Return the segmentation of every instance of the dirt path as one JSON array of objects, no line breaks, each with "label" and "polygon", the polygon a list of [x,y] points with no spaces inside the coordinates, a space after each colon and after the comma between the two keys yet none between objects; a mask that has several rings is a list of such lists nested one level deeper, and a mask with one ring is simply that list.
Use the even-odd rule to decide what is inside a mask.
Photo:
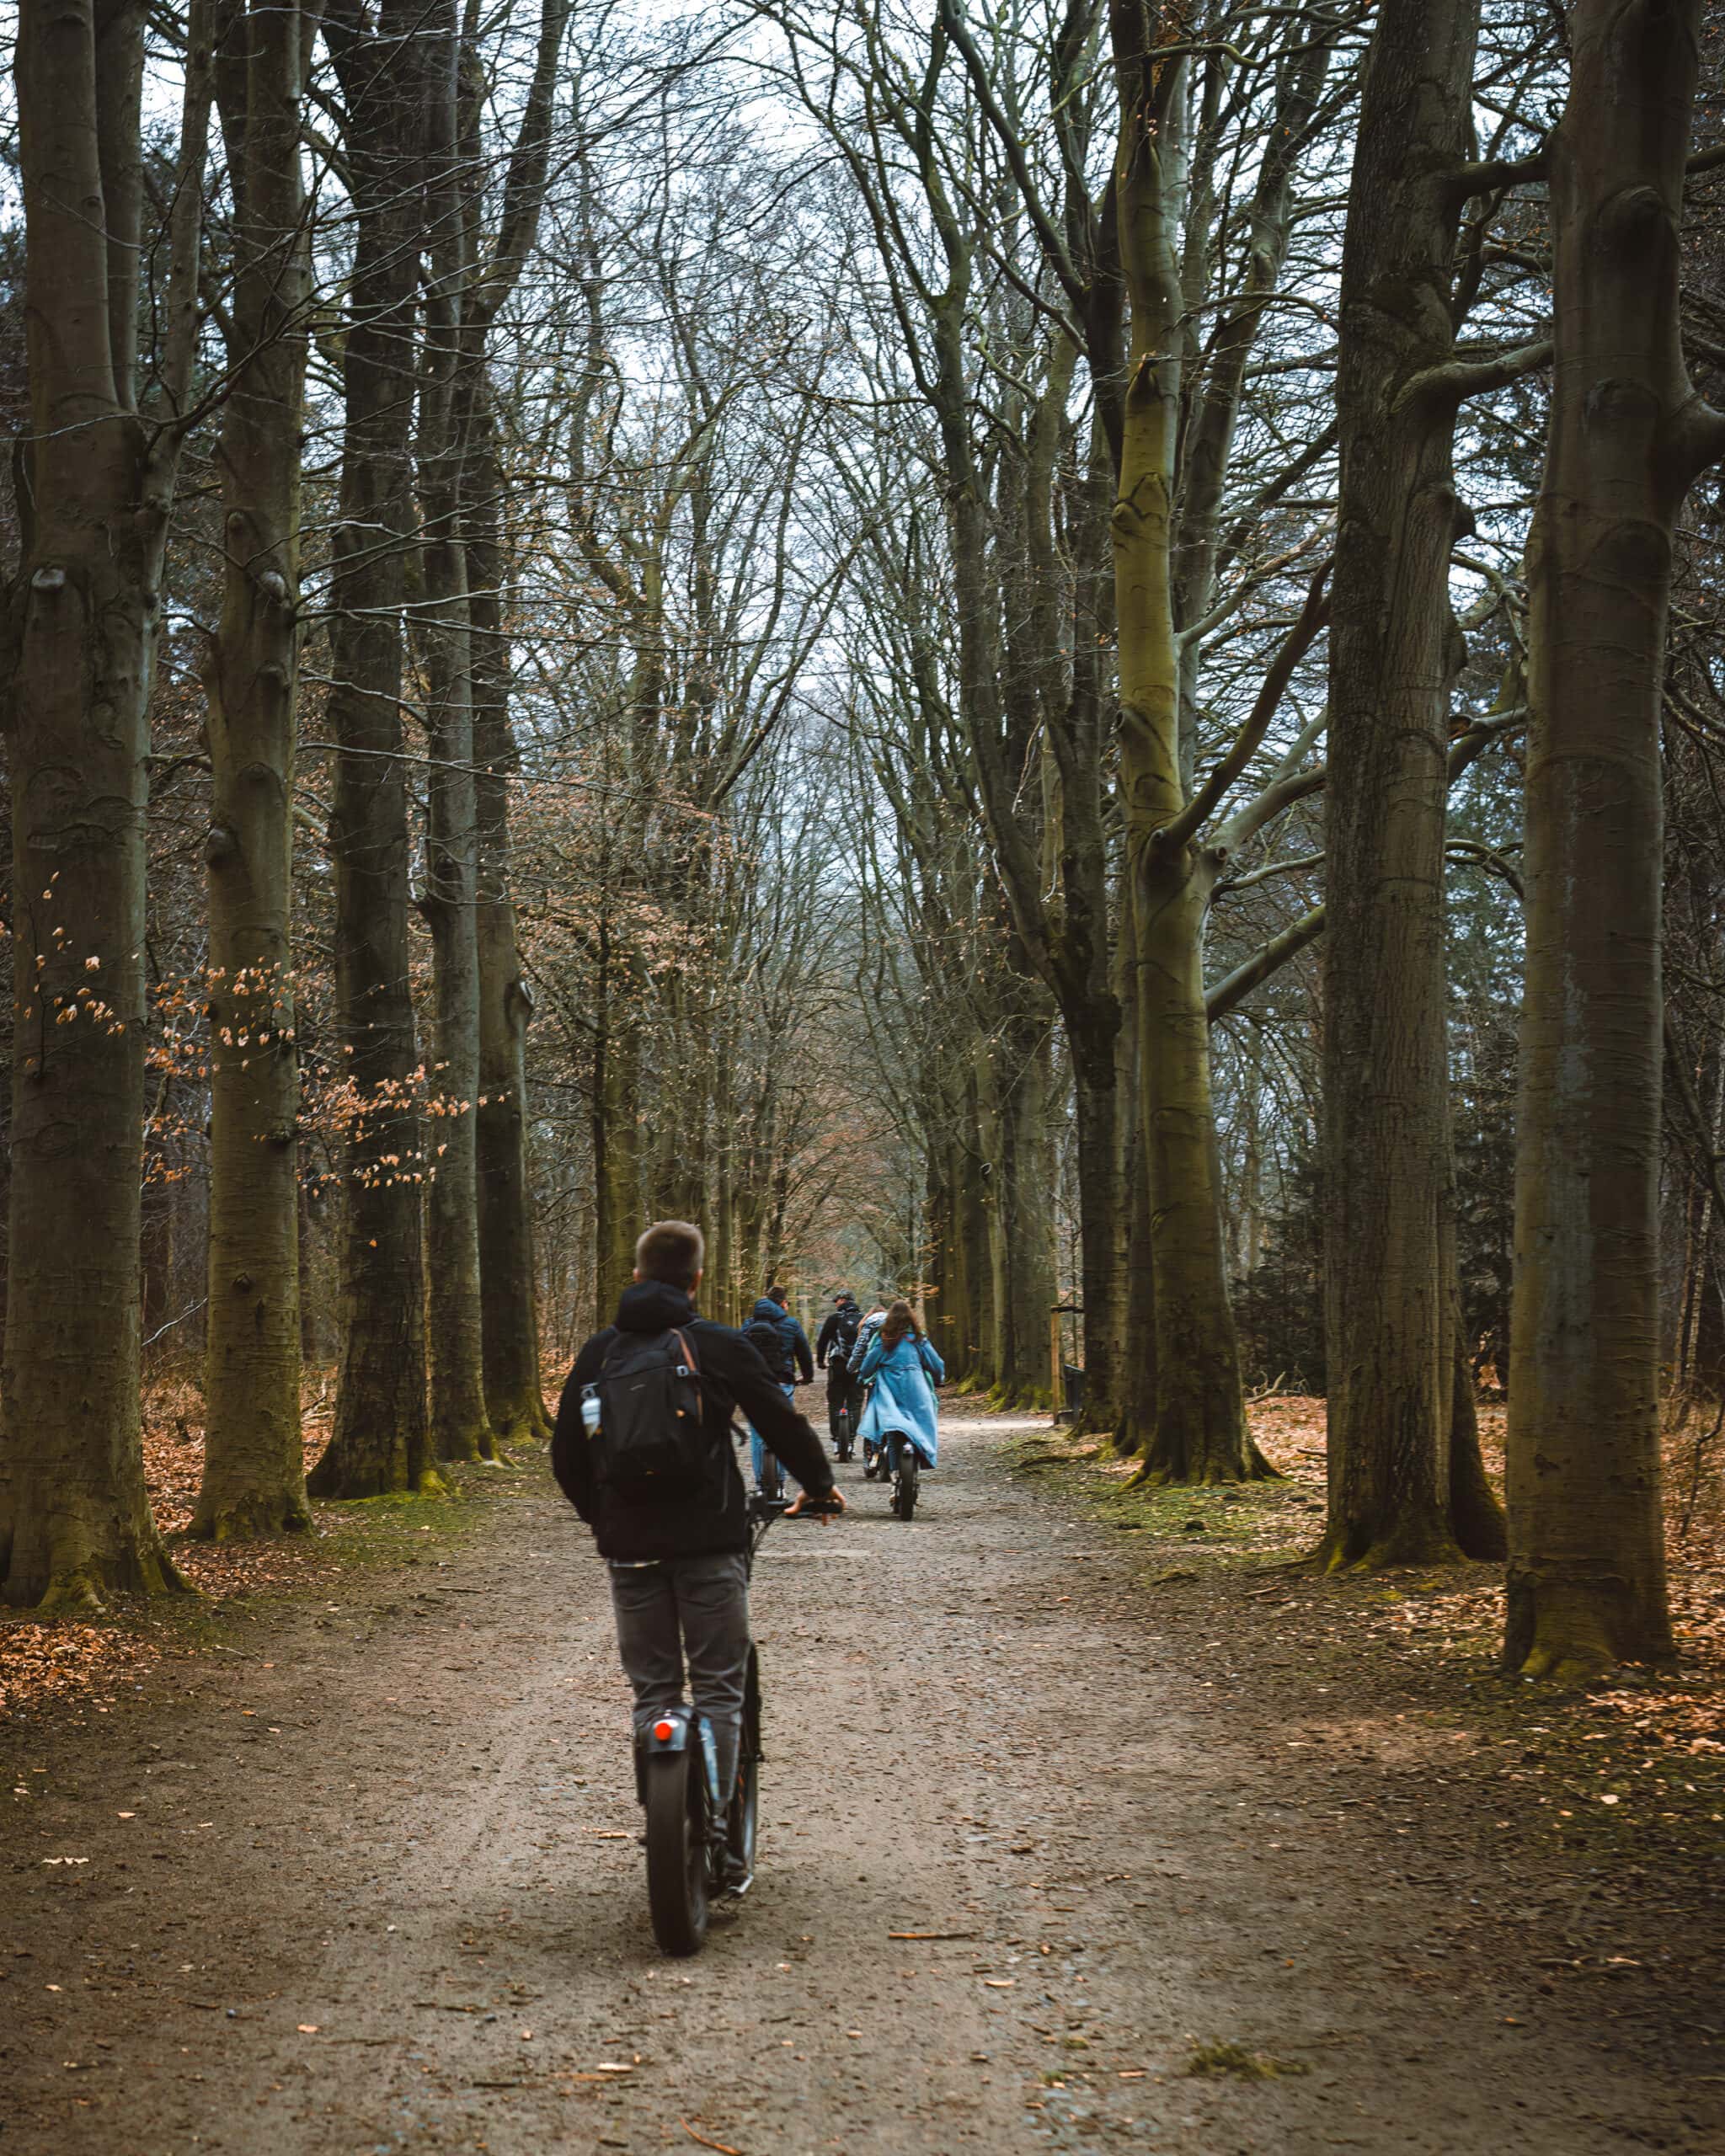
[{"label": "dirt path", "polygon": [[[840,1528],[776,1529],[756,1576],[769,1748],[761,1884],[693,1965],[660,1960],[648,1934],[622,1709],[601,1571],[542,1470],[520,1478],[473,1544],[442,1565],[358,1577],[319,1610],[275,1619],[255,1659],[224,1657],[175,1707],[147,1704],[3,1748],[23,1767],[0,1854],[0,2156],[489,2150],[498,2156],[721,2146],[753,2156],[1032,2149],[1091,2142],[1196,2156],[1291,2156],[1322,2150],[1549,2152],[1720,2148],[1717,2089],[1655,2073],[1599,2012],[1547,1997],[1537,1968],[1474,1952],[1470,1912],[1543,1884],[1435,1849],[1418,1756],[1382,1780],[1347,1773],[1310,1736],[1297,1699],[1231,1687],[1225,1662],[1174,1655],[1133,1588],[1122,1545],[1006,1465],[1001,1421],[949,1420],[943,1469],[909,1528],[848,1469],[854,1513]],[[1194,2051],[1224,2044],[1285,2068],[1264,2079],[1191,2074]]]}]

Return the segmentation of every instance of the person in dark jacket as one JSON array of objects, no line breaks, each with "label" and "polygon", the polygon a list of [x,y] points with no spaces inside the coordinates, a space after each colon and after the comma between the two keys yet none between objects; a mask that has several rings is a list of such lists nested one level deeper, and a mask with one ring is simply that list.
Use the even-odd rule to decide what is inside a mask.
[{"label": "person in dark jacket", "polygon": [[[813,1382],[814,1369],[809,1345],[801,1321],[788,1309],[788,1291],[777,1283],[767,1287],[763,1300],[772,1304],[777,1313],[777,1320],[790,1356],[790,1365],[784,1373],[786,1381],[792,1381],[793,1368],[797,1380],[805,1384]],[[756,1303],[756,1315],[761,1313],[761,1304]]]},{"label": "person in dark jacket", "polygon": [[[812,1382],[814,1372],[808,1341],[802,1325],[787,1309],[786,1290],[772,1284],[757,1301],[742,1331],[743,1338],[756,1348],[788,1399],[793,1399],[797,1382]],[[751,1422],[750,1431],[752,1467],[756,1489],[764,1495],[776,1497],[782,1493],[781,1465]]]},{"label": "person in dark jacket", "polygon": [[826,1371],[828,1379],[827,1407],[830,1434],[836,1442],[838,1416],[855,1390],[855,1375],[849,1364],[862,1321],[862,1315],[854,1295],[847,1290],[835,1294],[833,1309],[822,1324],[815,1345],[816,1365]]},{"label": "person in dark jacket", "polygon": [[[704,1238],[692,1224],[666,1220],[648,1229],[637,1243],[635,1282],[621,1297],[616,1323],[585,1342],[562,1394],[553,1441],[553,1471],[608,1563],[622,1664],[633,1689],[636,1732],[683,1702],[685,1656],[694,1705],[713,1728],[723,1809],[734,1785],[749,1644],[746,1554],[750,1533],[745,1495],[731,1442],[731,1418],[739,1406],[804,1486],[793,1509],[843,1510],[821,1443],[754,1348],[737,1331],[699,1316],[694,1301],[704,1260]],[[598,1479],[583,1413],[583,1389],[601,1380],[608,1353],[622,1333],[654,1334],[681,1329],[698,1364],[705,1438],[712,1448],[714,1475],[703,1484],[671,1497],[631,1498]]]}]

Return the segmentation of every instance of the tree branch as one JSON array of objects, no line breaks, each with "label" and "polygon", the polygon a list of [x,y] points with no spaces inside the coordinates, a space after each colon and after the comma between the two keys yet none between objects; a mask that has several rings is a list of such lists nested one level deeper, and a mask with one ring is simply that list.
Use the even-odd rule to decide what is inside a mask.
[{"label": "tree branch", "polygon": [[1266,736],[1295,669],[1329,620],[1327,582],[1332,563],[1327,558],[1314,574],[1302,611],[1270,665],[1252,709],[1231,747],[1178,817],[1153,834],[1152,845],[1171,851],[1185,846],[1196,834],[1249,763]]},{"label": "tree branch", "polygon": [[1550,365],[1554,345],[1549,338],[1485,359],[1459,358],[1418,372],[1404,383],[1391,408],[1397,413],[1422,399],[1456,406],[1471,398],[1492,392]]},{"label": "tree branch", "polygon": [[1464,202],[1479,195],[1501,191],[1547,176],[1550,147],[1548,142],[1521,158],[1486,160],[1458,167],[1450,180],[1455,200]]},{"label": "tree branch", "polygon": [[954,0],[940,0],[939,11],[948,35],[964,60],[982,113],[1003,149],[1022,199],[1047,259],[1076,309],[1082,310],[1088,296],[1087,287],[1073,264],[1060,236],[1044,209],[1017,131],[1012,128],[996,98],[983,60]]},{"label": "tree branch", "polygon": [[1315,940],[1325,926],[1326,909],[1321,904],[1269,940],[1252,957],[1204,992],[1205,1014],[1211,1025],[1231,1012],[1255,989]]}]

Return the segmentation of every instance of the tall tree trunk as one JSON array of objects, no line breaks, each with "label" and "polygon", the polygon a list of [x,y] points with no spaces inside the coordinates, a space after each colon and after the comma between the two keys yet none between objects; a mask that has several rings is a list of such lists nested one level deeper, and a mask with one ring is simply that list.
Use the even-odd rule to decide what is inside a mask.
[{"label": "tall tree trunk", "polygon": [[1142,1453],[1154,1432],[1157,1383],[1157,1345],[1151,1211],[1142,1118],[1137,1109],[1143,1093],[1138,1054],[1139,1030],[1135,918],[1130,904],[1122,902],[1114,971],[1122,1019],[1114,1044],[1118,1109],[1114,1138],[1116,1203],[1112,1227],[1118,1240],[1113,1283],[1112,1324],[1124,1348],[1118,1390],[1119,1417],[1112,1436],[1114,1449],[1124,1458]]},{"label": "tall tree trunk", "polygon": [[1112,1438],[1120,1431],[1124,1363],[1130,1348],[1115,1315],[1117,1270],[1124,1260],[1124,1240],[1119,1220],[1125,1192],[1119,1179],[1118,1123],[1121,1101],[1115,1075],[1114,1040],[1069,1037],[1074,1077],[1075,1118],[1074,1141],[1079,1193],[1080,1292],[1084,1315],[1082,1331],[1085,1374],[1083,1426]]},{"label": "tall tree trunk", "polygon": [[1129,1424],[1127,1367],[1134,1343],[1124,1330],[1127,1187],[1119,1179],[1121,1126],[1135,1110],[1136,1087],[1120,1088],[1117,1059],[1129,1009],[1111,977],[1109,851],[1105,834],[1103,775],[1111,715],[1103,670],[1114,625],[1111,525],[1114,485],[1114,461],[1099,418],[1094,423],[1068,532],[1074,570],[1073,664],[1070,707],[1064,721],[1049,727],[1050,750],[1059,773],[1059,832],[1063,937],[1076,994],[1061,994],[1062,1015],[1073,1066],[1076,1107],[1084,1357],[1084,1425],[1116,1442],[1126,1438]]},{"label": "tall tree trunk", "polygon": [[995,1382],[998,1396],[1007,1405],[1058,1404],[1049,1398],[1049,1315],[1055,1299],[1055,1166],[1049,1129],[1053,1086],[1050,1014],[1033,1009],[1005,1027],[1000,1046],[1001,1092],[996,1120],[1003,1140],[996,1169],[996,1200],[1004,1233],[1000,1342]]},{"label": "tall tree trunk", "polygon": [[1343,258],[1339,375],[1340,504],[1332,589],[1323,1031],[1329,1503],[1321,1560],[1332,1568],[1437,1562],[1459,1556],[1449,1502],[1453,1321],[1441,1246],[1450,1198],[1443,873],[1450,694],[1463,653],[1448,599],[1450,553],[1464,523],[1451,462],[1456,400],[1440,379],[1455,347],[1450,292],[1459,212],[1455,173],[1470,146],[1477,0],[1384,0],[1367,61]]},{"label": "tall tree trunk", "polygon": [[1179,378],[1176,332],[1183,308],[1175,246],[1183,181],[1183,57],[1156,61],[1143,0],[1112,0],[1111,15],[1122,112],[1115,179],[1121,248],[1130,304],[1131,353],[1114,531],[1121,714],[1121,776],[1126,825],[1126,899],[1135,912],[1139,1043],[1156,1294],[1156,1414],[1140,1472],[1151,1481],[1207,1482],[1244,1479],[1263,1470],[1245,1430],[1235,1328],[1228,1298],[1217,1177],[1200,942],[1210,873],[1198,843],[1162,844],[1161,832],[1184,808],[1171,562]]},{"label": "tall tree trunk", "polygon": [[1448,1417],[1445,1448],[1447,1468],[1446,1507],[1450,1529],[1461,1555],[1470,1559],[1501,1562],[1509,1552],[1505,1512],[1487,1475],[1479,1433],[1475,1377],[1466,1336],[1457,1234],[1456,1171],[1452,1110],[1445,1100],[1445,1198],[1438,1262],[1445,1297],[1445,1328],[1450,1345],[1450,1365],[1444,1395]]},{"label": "tall tree trunk", "polygon": [[1010,1169],[1002,1108],[1007,1085],[999,1041],[993,1035],[979,1033],[973,1045],[978,1111],[975,1138],[983,1169],[980,1197],[985,1241],[985,1290],[981,1299],[983,1350],[979,1362],[991,1392],[999,1385],[1003,1364],[1009,1350],[1007,1269],[1012,1209],[1007,1199]]},{"label": "tall tree trunk", "polygon": [[336,747],[328,835],[334,873],[336,1031],[350,1091],[344,1138],[339,1367],[331,1441],[309,1480],[315,1497],[354,1498],[435,1485],[429,1440],[423,1226],[425,1132],[415,1092],[422,1075],[409,983],[410,854],[402,720],[406,552],[413,522],[411,455],[416,264],[417,10],[413,0],[384,0],[374,28],[356,0],[329,0],[324,22],[350,115],[349,158],[356,230],[343,366],[345,424],[331,592],[329,728]]},{"label": "tall tree trunk", "polygon": [[470,470],[468,515],[472,591],[473,712],[478,844],[478,1098],[476,1138],[483,1389],[493,1428],[503,1441],[549,1440],[550,1427],[541,1391],[539,1326],[526,1148],[526,1033],[532,1006],[521,965],[510,880],[510,787],[516,764],[510,711],[510,660],[502,590],[505,563],[499,530],[503,480],[496,451],[494,416],[487,397],[478,407]]},{"label": "tall tree trunk", "polygon": [[975,1150],[980,1125],[980,1103],[969,1055],[948,1047],[938,1057],[945,1073],[937,1095],[947,1106],[940,1147],[941,1219],[943,1222],[944,1310],[938,1342],[950,1382],[972,1390],[987,1382],[986,1330],[989,1255],[987,1230]]},{"label": "tall tree trunk", "polygon": [[484,1396],[478,1205],[476,1117],[479,1084],[479,1000],[472,634],[462,484],[471,412],[462,318],[473,263],[458,138],[460,35],[454,0],[438,0],[427,19],[427,270],[419,468],[428,718],[430,745],[424,910],[432,934],[434,964],[431,1166],[427,1212],[432,1443],[439,1460],[495,1460],[499,1453]]},{"label": "tall tree trunk", "polygon": [[925,1328],[947,1366],[949,1377],[957,1376],[957,1363],[952,1213],[948,1182],[949,1157],[946,1145],[932,1134],[924,1155],[924,1212],[927,1238],[925,1305],[927,1314]]},{"label": "tall tree trunk", "polygon": [[1509,1550],[1508,1663],[1530,1675],[1584,1676],[1619,1660],[1662,1660],[1671,1652],[1660,1505],[1658,1208],[1662,1080],[1660,708],[1674,524],[1690,483],[1725,446],[1725,422],[1695,397],[1679,336],[1679,229],[1696,83],[1700,0],[1578,0],[1569,18],[1573,56],[1569,101],[1549,147],[1556,348],[1546,467],[1529,544],[1531,714],[1526,803],[1526,961],[1521,1054],[1509,1445]]},{"label": "tall tree trunk", "polygon": [[206,1442],[203,1477],[191,1532],[216,1541],[309,1527],[302,1443],[296,1049],[291,939],[302,425],[307,342],[300,111],[316,18],[295,5],[254,0],[231,19],[216,76],[234,199],[235,287],[227,345],[237,371],[225,404],[217,453],[224,510],[224,605],[206,675],[212,801],[207,841],[211,1102]]},{"label": "tall tree trunk", "polygon": [[[593,1065],[590,1093],[595,1228],[595,1322],[601,1326],[612,1322],[619,1297],[633,1277],[634,1242],[646,1223],[640,1219],[641,1138],[638,1120],[640,1024],[628,968],[614,950],[606,926],[601,923],[597,958]],[[747,1195],[740,1193],[729,1246],[733,1268],[738,1265],[748,1230],[740,1214]]]},{"label": "tall tree trunk", "polygon": [[139,1269],[144,1090],[145,806],[149,703],[162,611],[159,590],[179,436],[171,424],[188,391],[195,350],[198,221],[208,118],[210,16],[193,14],[169,309],[166,430],[152,445],[136,409],[134,375],[141,191],[142,6],[23,0],[15,58],[27,265],[25,313],[31,433],[24,467],[22,560],[7,620],[13,846],[15,1020],[8,1297],[0,1430],[0,1597],[51,1613],[94,1609],[112,1590],[162,1591],[180,1584],[156,1535],[143,1482],[140,1417]]}]

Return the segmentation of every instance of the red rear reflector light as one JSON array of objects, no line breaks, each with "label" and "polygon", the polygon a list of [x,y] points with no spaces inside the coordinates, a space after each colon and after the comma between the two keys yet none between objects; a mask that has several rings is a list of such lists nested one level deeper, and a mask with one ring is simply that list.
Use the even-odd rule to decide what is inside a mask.
[{"label": "red rear reflector light", "polygon": [[675,1735],[675,1725],[668,1720],[663,1720],[654,1725],[653,1734],[657,1742],[667,1742]]}]

